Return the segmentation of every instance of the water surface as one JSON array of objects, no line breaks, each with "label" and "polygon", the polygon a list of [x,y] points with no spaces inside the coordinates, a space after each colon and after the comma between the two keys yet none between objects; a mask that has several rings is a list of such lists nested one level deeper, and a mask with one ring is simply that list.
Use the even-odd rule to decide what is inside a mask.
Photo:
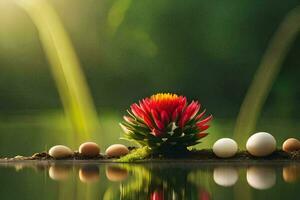
[{"label": "water surface", "polygon": [[39,163],[19,162],[21,163],[1,164],[0,168],[1,184],[1,193],[3,199],[102,199],[106,200],[115,199],[150,199],[154,200],[171,199],[198,199],[202,200],[215,199],[277,199],[298,199],[300,184],[300,163],[277,163],[276,165],[268,163],[250,164],[236,164],[188,163],[179,162],[173,163],[124,164],[106,164],[83,162],[75,164],[70,162],[46,163]]}]

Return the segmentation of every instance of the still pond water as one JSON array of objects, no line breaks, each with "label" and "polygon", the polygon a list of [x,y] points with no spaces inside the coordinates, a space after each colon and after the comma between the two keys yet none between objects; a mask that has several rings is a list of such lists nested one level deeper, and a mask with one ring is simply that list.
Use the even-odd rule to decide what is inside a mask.
[{"label": "still pond water", "polygon": [[[300,189],[300,163],[262,163],[258,164],[242,163],[229,164],[189,163],[172,163],[125,164],[69,163],[32,163],[0,164],[0,186],[1,199],[15,199],[30,200],[34,199],[83,200],[97,199],[110,200],[118,199],[139,200],[150,199],[154,200],[183,199],[195,199],[199,200],[220,199],[254,200],[265,199],[276,200],[299,199]],[[43,117],[31,118],[31,116],[8,118],[6,117],[0,120],[0,147],[1,157],[20,155],[31,155],[35,152],[41,152],[56,144],[65,144],[76,150],[77,146],[72,140],[72,132],[65,126],[66,122],[56,115],[47,115]],[[96,134],[91,138],[99,143],[103,150],[110,144],[120,142],[121,131],[117,124],[121,117],[110,114],[104,117],[101,121],[104,134]],[[277,140],[279,146],[287,137],[299,135],[300,124],[293,121],[286,121],[281,120],[274,122],[262,123],[258,129],[273,133]],[[210,133],[201,146],[201,148],[209,148],[215,140],[221,137],[232,137],[233,123],[215,120]]]},{"label": "still pond water", "polygon": [[61,200],[70,199],[101,199],[105,200],[124,199],[128,200],[143,199],[160,200],[165,199],[195,199],[199,200],[220,199],[241,199],[245,200],[256,199],[270,199],[274,200],[278,199],[299,199],[300,179],[300,163],[277,163],[276,165],[268,163],[253,164],[235,164],[183,163],[185,162],[171,163],[125,164],[92,164],[87,162],[83,162],[78,164],[68,163],[27,163],[1,164],[0,170],[1,184],[1,199],[57,199]]}]

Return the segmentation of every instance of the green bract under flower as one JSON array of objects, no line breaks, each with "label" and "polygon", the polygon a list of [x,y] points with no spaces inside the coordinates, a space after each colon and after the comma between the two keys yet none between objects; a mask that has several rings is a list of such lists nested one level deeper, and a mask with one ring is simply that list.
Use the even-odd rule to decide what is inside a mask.
[{"label": "green bract under flower", "polygon": [[132,140],[137,142],[143,146],[147,146],[154,151],[167,152],[165,151],[180,150],[184,150],[186,147],[198,144],[201,138],[205,137],[208,133],[204,132],[209,128],[208,124],[212,118],[212,114],[204,119],[205,111],[200,112],[201,106],[198,101],[193,101],[188,104],[186,97],[175,95],[177,94],[161,93],[142,100],[138,103],[132,104],[130,110],[128,110],[128,116],[124,116],[125,121],[120,124],[125,133],[125,139]]}]

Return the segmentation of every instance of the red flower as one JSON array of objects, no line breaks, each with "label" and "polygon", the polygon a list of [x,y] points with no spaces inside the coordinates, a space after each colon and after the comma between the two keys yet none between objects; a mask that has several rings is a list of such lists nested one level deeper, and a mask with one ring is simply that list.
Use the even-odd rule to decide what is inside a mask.
[{"label": "red flower", "polygon": [[[185,146],[185,147],[197,144],[199,139],[204,137],[208,134],[203,132],[209,128],[208,122],[212,119],[211,115],[204,119],[202,119],[206,111],[200,112],[201,104],[197,101],[193,101],[188,104],[186,97],[175,95],[177,94],[161,93],[142,100],[138,103],[132,104],[128,112],[130,116],[124,116],[125,122],[121,124],[127,134],[127,138],[135,140],[143,145],[148,145],[149,147],[165,145],[180,145],[176,142],[182,142],[181,146]],[[157,137],[155,140],[153,136]]]}]

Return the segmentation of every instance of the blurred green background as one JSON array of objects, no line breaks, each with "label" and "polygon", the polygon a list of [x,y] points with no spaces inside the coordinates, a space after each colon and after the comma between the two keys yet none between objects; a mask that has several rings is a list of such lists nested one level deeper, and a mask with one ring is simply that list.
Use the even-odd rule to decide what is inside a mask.
[{"label": "blurred green background", "polygon": [[[247,0],[243,1],[233,0],[229,1],[163,0],[51,0],[50,2],[60,18],[74,46],[90,88],[100,119],[101,132],[92,134],[91,139],[96,140],[104,147],[113,142],[117,142],[121,133],[118,124],[129,105],[139,99],[157,92],[175,92],[200,101],[209,113],[213,114],[215,119],[211,131],[211,136],[205,139],[204,146],[208,146],[217,138],[223,136],[232,136],[234,123],[246,93],[271,38],[286,14],[298,5],[299,1],[294,0],[280,1],[269,0],[259,1]],[[0,0],[0,148],[1,154],[10,156],[19,153],[29,154],[35,151],[41,151],[56,143],[65,143],[75,147],[79,144],[74,141],[72,127],[64,117],[62,104],[35,26],[28,14],[11,0]],[[287,135],[296,137],[300,129],[299,123],[300,99],[299,69],[300,40],[299,36],[291,47],[284,61],[279,75],[275,81],[260,118],[258,127],[275,134],[281,142]]]}]

